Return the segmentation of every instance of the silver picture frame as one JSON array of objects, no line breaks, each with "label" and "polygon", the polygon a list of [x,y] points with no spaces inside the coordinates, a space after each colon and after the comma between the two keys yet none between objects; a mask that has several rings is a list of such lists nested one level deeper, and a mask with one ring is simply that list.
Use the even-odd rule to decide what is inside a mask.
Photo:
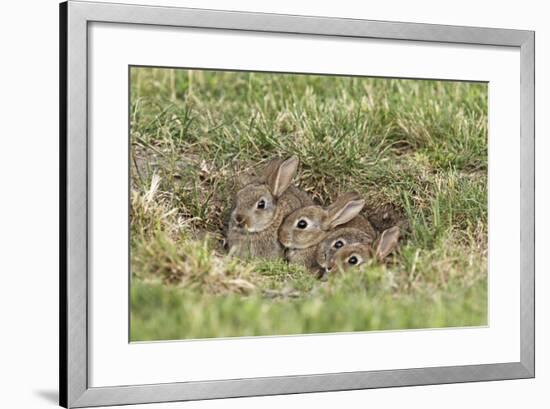
[{"label": "silver picture frame", "polygon": [[[535,33],[531,31],[333,18],[205,10],[183,8],[70,1],[60,4],[60,303],[60,404],[65,407],[82,407],[302,393],[420,385],[530,378],[535,374],[534,302],[535,178],[534,174],[535,140],[534,131]],[[325,36],[417,41],[513,47],[520,50],[521,168],[520,306],[521,310],[520,341],[520,361],[478,365],[437,367],[273,377],[105,387],[90,387],[88,380],[88,163],[88,113],[87,108],[88,88],[88,25],[92,22],[120,23],[156,26],[168,26]]]}]

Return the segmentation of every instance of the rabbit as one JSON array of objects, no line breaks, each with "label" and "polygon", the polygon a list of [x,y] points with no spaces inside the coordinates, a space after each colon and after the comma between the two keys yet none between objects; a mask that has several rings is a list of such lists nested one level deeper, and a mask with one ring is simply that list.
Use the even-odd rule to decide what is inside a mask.
[{"label": "rabbit", "polygon": [[325,237],[328,233],[338,227],[354,227],[375,235],[374,230],[366,218],[358,214],[366,203],[356,192],[350,192],[341,196],[331,205],[325,208],[316,205],[306,206],[296,210],[286,217],[279,230],[279,240],[286,250],[285,257],[289,262],[303,265],[314,273],[318,268],[316,257],[317,246]]},{"label": "rabbit", "polygon": [[337,228],[326,236],[316,247],[316,261],[317,265],[321,270],[325,270],[328,266],[328,262],[332,259],[335,253],[341,248],[347,245],[358,243],[368,245],[372,245],[377,235],[352,227],[345,227],[343,228]]},{"label": "rabbit", "polygon": [[293,211],[301,207],[311,205],[312,201],[306,193],[295,187],[291,183],[297,171],[299,160],[294,156],[285,160],[278,158],[270,161],[258,177],[249,179],[247,183],[236,193],[233,205],[230,213],[226,237],[226,243],[230,253],[241,258],[257,257],[269,259],[279,258],[283,256],[283,249],[278,240],[278,230],[284,218]]},{"label": "rabbit", "polygon": [[400,234],[400,230],[398,226],[394,226],[382,232],[374,243],[358,242],[347,244],[338,249],[326,262],[326,266],[324,270],[324,274],[329,274],[337,269],[341,269],[345,271],[363,264],[368,260],[374,257],[379,261],[383,261],[397,246]]}]

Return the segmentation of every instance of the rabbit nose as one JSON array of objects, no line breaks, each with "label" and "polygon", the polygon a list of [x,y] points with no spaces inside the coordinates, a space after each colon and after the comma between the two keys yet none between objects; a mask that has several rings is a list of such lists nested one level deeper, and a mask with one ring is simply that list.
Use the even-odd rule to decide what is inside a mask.
[{"label": "rabbit nose", "polygon": [[326,281],[328,278],[328,273],[326,270],[326,268],[322,268],[318,270],[317,274],[317,278],[322,281]]},{"label": "rabbit nose", "polygon": [[244,221],[245,221],[244,216],[240,214],[236,214],[234,217],[235,221],[239,226],[243,225]]}]

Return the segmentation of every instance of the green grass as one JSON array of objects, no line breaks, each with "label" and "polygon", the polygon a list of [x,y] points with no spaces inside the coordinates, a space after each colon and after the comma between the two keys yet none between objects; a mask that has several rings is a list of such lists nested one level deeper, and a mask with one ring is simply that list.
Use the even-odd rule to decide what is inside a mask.
[{"label": "green grass", "polygon": [[[145,340],[285,334],[482,325],[487,324],[487,85],[476,83],[311,76],[132,68],[131,73],[131,340]],[[259,167],[275,155],[298,155],[301,162],[297,183],[320,203],[329,203],[340,191],[357,190],[367,199],[366,215],[391,204],[409,225],[399,251],[387,265],[372,263],[359,270],[332,277],[326,282],[317,281],[303,269],[280,262],[253,260],[246,262],[227,257],[222,247],[224,219],[233,193],[235,176]]]}]

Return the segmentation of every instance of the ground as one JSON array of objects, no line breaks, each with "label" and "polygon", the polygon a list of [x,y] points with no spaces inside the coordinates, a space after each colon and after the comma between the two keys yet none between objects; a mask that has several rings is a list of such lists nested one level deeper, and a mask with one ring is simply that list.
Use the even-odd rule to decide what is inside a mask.
[{"label": "ground", "polygon": [[[175,339],[485,325],[487,321],[487,85],[478,83],[235,72],[198,71],[132,67],[130,116],[131,130],[130,170],[131,252],[131,341]],[[377,218],[381,209],[392,208],[407,226],[398,252],[385,264],[373,262],[356,271],[335,275],[321,282],[301,268],[284,263],[261,260],[242,261],[229,257],[223,250],[223,225],[238,175],[254,171],[275,156],[297,155],[301,162],[296,183],[322,205],[331,202],[340,191],[357,190],[367,201],[365,215]]]}]

